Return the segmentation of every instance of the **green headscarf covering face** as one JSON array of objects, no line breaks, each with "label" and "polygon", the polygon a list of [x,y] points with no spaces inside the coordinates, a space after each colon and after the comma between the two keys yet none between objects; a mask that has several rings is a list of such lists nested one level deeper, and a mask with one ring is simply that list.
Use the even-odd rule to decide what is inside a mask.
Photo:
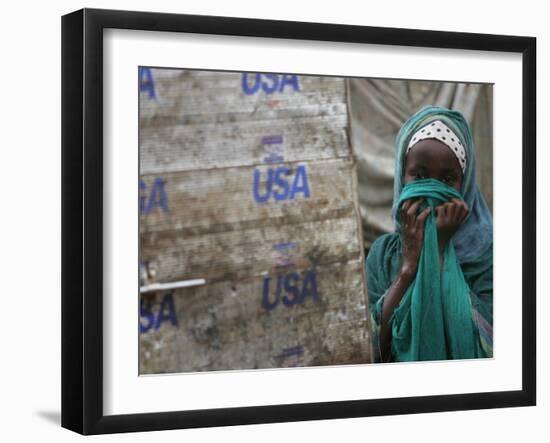
[{"label": "green headscarf covering face", "polygon": [[[382,236],[372,246],[367,261],[367,272],[369,299],[374,322],[379,325],[384,296],[396,277],[401,264],[401,243],[399,235],[399,209],[403,202],[412,198],[423,197],[432,210],[425,223],[424,241],[416,277],[392,315],[392,356],[394,360],[401,361],[432,360],[485,357],[492,353],[492,250],[492,228],[491,217],[484,200],[475,182],[475,162],[472,137],[467,123],[460,113],[443,108],[428,107],[420,110],[405,123],[398,134],[396,144],[396,166],[393,210],[396,223],[396,232]],[[429,179],[413,181],[404,186],[402,180],[406,149],[412,136],[421,128],[435,120],[440,120],[456,134],[465,148],[467,160],[460,192],[436,180]],[[463,198],[470,208],[469,216],[443,251],[443,270],[440,266],[434,207],[452,198]],[[481,338],[479,325],[481,321],[486,327]]]}]

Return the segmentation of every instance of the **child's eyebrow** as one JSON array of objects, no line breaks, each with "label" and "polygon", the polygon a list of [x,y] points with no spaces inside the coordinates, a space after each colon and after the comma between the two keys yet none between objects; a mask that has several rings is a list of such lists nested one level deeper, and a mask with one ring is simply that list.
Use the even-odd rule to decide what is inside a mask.
[{"label": "child's eyebrow", "polygon": [[412,162],[406,166],[411,169],[427,169],[427,166],[422,163]]}]

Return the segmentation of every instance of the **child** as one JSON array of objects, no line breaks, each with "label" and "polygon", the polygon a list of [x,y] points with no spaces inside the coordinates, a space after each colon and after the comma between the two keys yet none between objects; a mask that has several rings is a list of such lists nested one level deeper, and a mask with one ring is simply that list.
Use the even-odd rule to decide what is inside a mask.
[{"label": "child", "polygon": [[473,140],[467,121],[459,112],[437,107],[426,107],[417,112],[405,122],[396,139],[393,216],[396,224],[396,231],[379,237],[371,247],[366,263],[369,299],[377,361],[405,361],[492,357],[492,218],[475,179],[475,164]]}]

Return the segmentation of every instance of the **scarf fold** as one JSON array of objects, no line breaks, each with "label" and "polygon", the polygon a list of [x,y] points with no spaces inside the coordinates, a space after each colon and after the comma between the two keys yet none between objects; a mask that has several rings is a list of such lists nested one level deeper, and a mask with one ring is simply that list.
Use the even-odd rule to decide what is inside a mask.
[{"label": "scarf fold", "polygon": [[436,221],[434,208],[452,198],[462,199],[461,193],[437,180],[425,179],[411,182],[404,186],[398,201],[397,209],[407,200],[415,198],[425,198],[422,210],[429,205],[433,209],[425,220],[423,244],[415,279],[406,292],[392,316],[392,354],[397,361],[409,361],[477,358],[484,356],[480,346],[477,332],[473,322],[470,290],[460,266],[452,240],[445,247],[443,253],[443,269],[440,268]]}]

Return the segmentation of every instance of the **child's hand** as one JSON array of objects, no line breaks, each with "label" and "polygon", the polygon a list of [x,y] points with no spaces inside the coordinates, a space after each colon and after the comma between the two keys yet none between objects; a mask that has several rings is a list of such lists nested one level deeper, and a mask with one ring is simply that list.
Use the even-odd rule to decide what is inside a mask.
[{"label": "child's hand", "polygon": [[444,247],[456,232],[465,219],[468,214],[469,209],[467,205],[464,201],[454,198],[452,200],[435,207],[437,231],[438,235],[439,251],[442,252]]},{"label": "child's hand", "polygon": [[401,272],[406,277],[411,278],[416,274],[419,259],[423,244],[424,227],[424,223],[432,208],[428,207],[419,214],[417,214],[418,210],[424,199],[417,199],[415,200],[408,200],[403,203],[400,212],[400,217],[402,241],[402,252],[403,262]]}]

